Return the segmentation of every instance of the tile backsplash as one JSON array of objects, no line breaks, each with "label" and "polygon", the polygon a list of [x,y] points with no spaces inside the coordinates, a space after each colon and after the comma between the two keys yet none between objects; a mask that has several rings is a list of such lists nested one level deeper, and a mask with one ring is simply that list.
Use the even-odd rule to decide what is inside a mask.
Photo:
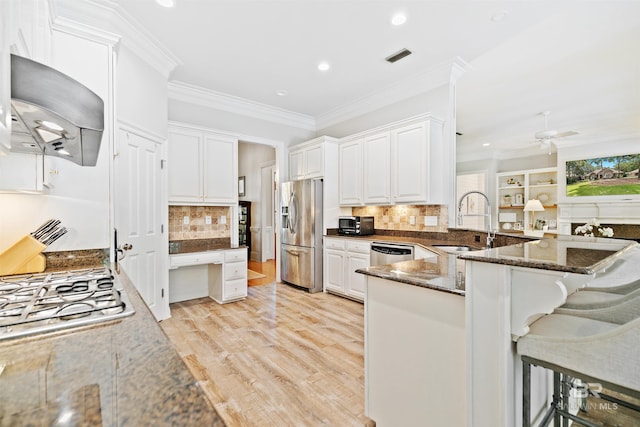
[{"label": "tile backsplash", "polygon": [[[352,207],[352,214],[358,216],[374,216],[375,229],[416,231],[447,232],[448,226],[448,207],[445,205],[398,205],[394,206],[376,206]],[[424,216],[437,216],[437,226],[424,226]],[[415,216],[415,225],[410,225],[410,217]]]},{"label": "tile backsplash", "polygon": [[[196,239],[219,238],[230,238],[230,233],[231,211],[230,207],[210,206],[169,206],[169,240],[183,240]],[[211,224],[205,224],[205,216],[211,216]],[[184,217],[189,217],[189,224],[184,224]],[[226,223],[222,224],[220,220],[223,215],[226,219]]]}]

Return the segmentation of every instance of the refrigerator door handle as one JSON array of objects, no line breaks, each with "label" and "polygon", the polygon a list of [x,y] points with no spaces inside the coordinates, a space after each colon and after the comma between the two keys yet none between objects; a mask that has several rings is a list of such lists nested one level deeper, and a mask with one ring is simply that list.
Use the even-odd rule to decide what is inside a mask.
[{"label": "refrigerator door handle", "polygon": [[284,250],[289,254],[293,256],[300,256],[300,254],[306,254],[310,251],[304,249],[294,250],[288,249]]},{"label": "refrigerator door handle", "polygon": [[297,198],[293,192],[290,197],[289,208],[289,214],[288,219],[290,232],[295,234],[298,222],[298,203]]}]

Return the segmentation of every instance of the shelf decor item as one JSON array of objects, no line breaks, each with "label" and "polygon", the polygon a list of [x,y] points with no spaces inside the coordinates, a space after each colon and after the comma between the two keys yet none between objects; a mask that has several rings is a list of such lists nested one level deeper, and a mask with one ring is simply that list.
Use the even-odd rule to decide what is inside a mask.
[{"label": "shelf decor item", "polygon": [[534,218],[534,214],[535,212],[544,211],[544,208],[539,200],[535,199],[530,199],[532,200],[528,200],[524,208],[525,213],[526,212],[531,212],[531,216],[530,227],[533,229],[535,223]]},{"label": "shelf decor item", "polygon": [[585,224],[581,226],[576,227],[575,232],[576,235],[582,235],[588,237],[613,237],[614,233],[612,227],[602,227],[599,222],[599,221],[593,218]]}]

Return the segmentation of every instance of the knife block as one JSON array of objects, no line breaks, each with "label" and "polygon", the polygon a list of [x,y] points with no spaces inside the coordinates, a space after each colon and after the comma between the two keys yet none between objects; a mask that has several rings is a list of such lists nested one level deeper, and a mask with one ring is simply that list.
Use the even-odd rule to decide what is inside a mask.
[{"label": "knife block", "polygon": [[46,258],[41,252],[47,247],[30,235],[26,235],[0,254],[0,276],[17,274],[34,273],[45,271],[46,266]]}]

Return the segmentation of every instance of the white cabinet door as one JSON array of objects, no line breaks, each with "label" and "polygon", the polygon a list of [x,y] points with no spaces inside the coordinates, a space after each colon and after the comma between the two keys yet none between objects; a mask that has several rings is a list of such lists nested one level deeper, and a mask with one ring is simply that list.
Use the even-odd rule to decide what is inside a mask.
[{"label": "white cabinet door", "polygon": [[364,203],[369,204],[387,204],[391,202],[390,185],[391,187],[390,164],[390,156],[391,152],[390,135],[389,131],[383,133],[364,138],[363,149],[363,156],[364,178],[363,183]]},{"label": "white cabinet door", "polygon": [[324,254],[324,276],[325,290],[331,290],[340,293],[345,293],[344,260],[344,251],[341,250],[325,249]]},{"label": "white cabinet door", "polygon": [[323,158],[324,148],[323,144],[318,144],[318,145],[306,148],[305,151],[305,178],[319,178],[323,177],[324,172],[323,163]]},{"label": "white cabinet door", "polygon": [[236,140],[223,138],[205,134],[204,141],[204,202],[220,204],[236,204],[238,192],[237,187],[237,144]]},{"label": "white cabinet door", "polygon": [[304,155],[304,150],[300,150],[296,151],[290,152],[289,157],[289,172],[290,180],[297,180],[304,179],[305,174]]},{"label": "white cabinet door", "polygon": [[365,299],[366,279],[365,275],[355,272],[357,269],[366,268],[370,266],[370,258],[368,254],[357,253],[349,252],[347,259],[347,281],[348,285],[347,294],[362,301]]},{"label": "white cabinet door", "polygon": [[339,176],[339,184],[340,204],[350,206],[363,204],[362,187],[362,140],[345,143],[340,145],[339,154],[339,163],[340,167]]},{"label": "white cabinet door", "polygon": [[424,122],[393,130],[392,147],[392,178],[394,194],[393,203],[418,202],[428,202],[428,183],[427,168],[428,144],[426,132],[426,126]]},{"label": "white cabinet door", "polygon": [[168,141],[168,186],[169,202],[201,202],[203,193],[202,170],[203,165],[202,158],[202,135],[199,133],[180,130],[170,130]]}]

